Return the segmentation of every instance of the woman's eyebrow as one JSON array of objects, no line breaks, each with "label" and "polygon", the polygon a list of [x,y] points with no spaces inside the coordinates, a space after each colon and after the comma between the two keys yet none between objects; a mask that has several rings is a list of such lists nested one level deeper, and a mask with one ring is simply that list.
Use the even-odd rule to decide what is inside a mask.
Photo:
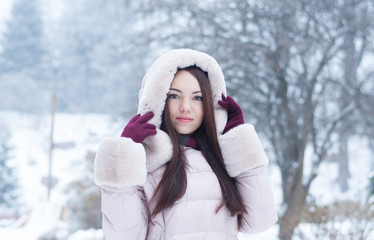
[{"label": "woman's eyebrow", "polygon": [[[182,93],[184,92],[180,90],[175,88],[171,88],[168,90],[172,90]],[[202,93],[201,92],[201,90],[196,91],[192,92],[192,94]]]},{"label": "woman's eyebrow", "polygon": [[183,93],[181,90],[175,88],[171,88],[168,90],[173,90],[178,92]]}]

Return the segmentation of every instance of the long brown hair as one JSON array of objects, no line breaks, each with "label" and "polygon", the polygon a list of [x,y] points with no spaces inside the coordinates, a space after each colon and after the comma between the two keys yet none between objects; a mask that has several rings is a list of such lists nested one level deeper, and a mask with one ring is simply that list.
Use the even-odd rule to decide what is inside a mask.
[{"label": "long brown hair", "polygon": [[[216,175],[220,184],[223,197],[222,201],[217,207],[217,213],[225,204],[232,216],[238,215],[238,229],[241,225],[242,219],[242,214],[247,212],[235,184],[235,179],[230,177],[226,169],[218,141],[214,114],[214,110],[212,93],[207,73],[195,66],[191,66],[178,70],[185,70],[192,74],[199,82],[203,98],[204,115],[202,124],[195,132],[193,136],[196,140],[198,145],[211,168]],[[169,207],[184,195],[187,187],[186,162],[181,142],[181,138],[172,125],[167,104],[165,104],[165,108],[163,113],[162,120],[161,129],[169,135],[173,146],[173,154],[171,159],[167,164],[162,178],[155,191],[152,201],[157,198],[157,203],[155,208],[152,213],[153,217],[159,213],[164,209]]]}]

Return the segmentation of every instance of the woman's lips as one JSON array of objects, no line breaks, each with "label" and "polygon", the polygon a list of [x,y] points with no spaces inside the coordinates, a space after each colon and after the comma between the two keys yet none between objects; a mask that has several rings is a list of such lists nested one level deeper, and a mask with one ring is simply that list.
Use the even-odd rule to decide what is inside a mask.
[{"label": "woman's lips", "polygon": [[187,122],[191,122],[193,119],[189,117],[183,116],[178,116],[180,117],[176,117],[176,118],[178,121],[186,123]]}]

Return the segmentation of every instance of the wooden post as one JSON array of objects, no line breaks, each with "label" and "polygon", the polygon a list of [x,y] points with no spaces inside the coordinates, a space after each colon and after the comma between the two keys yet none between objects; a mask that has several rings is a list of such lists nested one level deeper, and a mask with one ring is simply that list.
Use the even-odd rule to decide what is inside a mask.
[{"label": "wooden post", "polygon": [[51,120],[50,139],[49,159],[48,175],[47,184],[47,200],[50,201],[50,196],[52,187],[52,165],[53,151],[54,145],[53,141],[54,135],[54,123],[55,119],[56,101],[56,86],[54,86],[52,94],[51,109]]}]

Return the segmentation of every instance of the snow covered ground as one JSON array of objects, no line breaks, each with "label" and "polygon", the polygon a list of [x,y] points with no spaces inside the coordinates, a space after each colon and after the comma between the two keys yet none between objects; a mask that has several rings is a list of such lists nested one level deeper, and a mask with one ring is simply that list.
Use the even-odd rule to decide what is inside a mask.
[{"label": "snow covered ground", "polygon": [[[47,189],[42,179],[48,177],[50,146],[50,134],[51,118],[47,115],[32,115],[13,112],[0,112],[0,125],[9,130],[11,138],[9,143],[12,150],[11,155],[13,158],[12,162],[16,167],[16,171],[21,189],[21,211],[30,219],[25,227],[19,228],[20,223],[16,223],[6,228],[0,228],[0,239],[37,239],[40,234],[56,228],[63,223],[59,222],[59,216],[61,213],[61,208],[66,202],[69,196],[66,195],[66,186],[84,173],[79,162],[82,162],[88,151],[95,151],[99,141],[104,135],[109,136],[117,134],[117,132],[121,132],[122,124],[114,124],[109,116],[91,115],[80,115],[56,114],[55,121],[54,141],[55,147],[52,156],[52,176],[58,180],[50,195],[50,201],[48,201]],[[93,239],[95,238],[89,237],[85,239]],[[83,235],[81,231],[79,236]],[[20,236],[28,236],[24,238]]]},{"label": "snow covered ground", "polygon": [[[55,118],[54,138],[55,148],[52,155],[52,174],[57,180],[56,186],[52,189],[49,202],[47,198],[47,189],[41,180],[48,175],[49,159],[49,146],[51,119],[49,115],[33,115],[3,110],[0,114],[0,125],[9,130],[11,139],[10,139],[12,162],[15,166],[21,189],[21,212],[25,214],[16,222],[0,227],[0,239],[21,239],[36,240],[40,235],[53,229],[65,229],[61,234],[66,234],[65,238],[71,240],[102,239],[102,234],[100,230],[81,230],[67,236],[65,222],[60,221],[61,210],[67,199],[65,186],[84,173],[79,163],[84,159],[88,151],[95,151],[101,138],[107,136],[118,136],[127,120],[115,119],[105,115],[88,114],[84,115],[58,113]],[[327,163],[322,166],[318,177],[313,184],[311,191],[314,198],[320,203],[329,203],[337,199],[352,199],[363,198],[368,182],[369,172],[373,165],[372,161],[373,157],[362,139],[352,139],[350,150],[351,158],[350,168],[352,177],[349,183],[351,188],[349,192],[342,194],[335,183],[337,175],[337,166],[333,163]],[[278,169],[274,166],[269,166],[268,171],[274,190],[276,204],[280,208],[281,199],[280,176]],[[274,226],[266,232],[258,235],[248,235],[240,234],[239,239],[272,240],[277,239],[278,226]],[[26,225],[21,227],[23,219],[29,217]],[[27,214],[31,209],[32,213]]]}]

